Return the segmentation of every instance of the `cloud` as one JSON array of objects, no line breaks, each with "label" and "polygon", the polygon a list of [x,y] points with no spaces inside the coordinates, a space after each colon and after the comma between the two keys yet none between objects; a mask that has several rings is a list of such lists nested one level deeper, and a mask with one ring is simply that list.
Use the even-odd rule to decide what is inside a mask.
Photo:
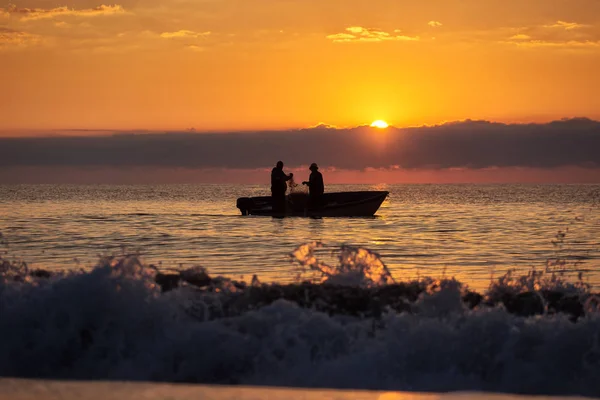
[{"label": "cloud", "polygon": [[34,20],[49,19],[66,16],[85,17],[91,17],[124,14],[126,13],[125,9],[120,5],[101,5],[93,8],[83,9],[75,9],[64,6],[50,9],[36,8],[19,8],[11,4],[7,9],[0,9],[0,14],[5,13],[23,20]]},{"label": "cloud", "polygon": [[336,34],[328,35],[327,38],[332,40],[335,42],[347,42],[352,41],[356,39],[356,36],[351,34],[343,33],[340,33]]},{"label": "cloud", "polygon": [[587,25],[581,24],[574,22],[570,22],[560,21],[560,20],[555,23],[556,24],[544,25],[545,28],[559,28],[567,30],[570,30],[583,28],[589,26]]},{"label": "cloud", "polygon": [[193,44],[196,39],[200,38],[205,39],[212,34],[210,31],[202,32],[197,32],[189,30],[180,30],[178,31],[168,32],[164,32],[159,35],[159,37],[164,39],[171,40],[178,40],[187,39],[183,42],[185,45],[185,49],[197,53],[203,52],[207,50],[207,46],[200,46],[196,44]]},{"label": "cloud", "polygon": [[5,28],[0,27],[0,50],[4,49],[15,48],[21,48],[30,46],[38,44],[42,42],[42,38],[40,36],[20,31],[16,31],[11,29]]},{"label": "cloud", "polygon": [[173,132],[164,134],[122,133],[111,136],[88,137],[0,138],[0,168],[25,167],[59,167],[84,168],[92,167],[129,168],[135,167],[252,169],[269,167],[280,158],[291,168],[301,166],[313,162],[342,169],[359,171],[369,168],[436,169],[460,168],[477,169],[499,167],[540,168],[544,169],[571,166],[600,169],[600,122],[584,119],[571,119],[542,124],[506,124],[481,121],[466,121],[435,126],[403,129],[389,128],[384,132],[367,127],[347,129],[332,129],[328,127],[285,131],[216,133]]},{"label": "cloud", "polygon": [[443,38],[447,40],[451,39],[463,43],[474,43],[484,45],[494,43],[513,46],[525,49],[532,48],[539,48],[575,51],[596,51],[600,40],[600,30],[592,29],[592,25],[586,25],[574,22],[559,21],[555,23],[545,24],[487,27],[483,29],[463,30],[445,32]]},{"label": "cloud", "polygon": [[594,41],[586,40],[584,41],[576,40],[558,41],[542,40],[527,40],[529,41],[516,42],[512,42],[518,46],[529,48],[553,48],[576,49],[589,49],[600,48],[600,41]]},{"label": "cloud", "polygon": [[167,39],[178,38],[194,38],[205,37],[211,34],[211,32],[210,31],[204,32],[196,32],[189,30],[178,30],[180,31],[170,32],[164,32],[160,34],[160,37]]},{"label": "cloud", "polygon": [[393,41],[417,41],[421,39],[417,36],[413,36],[399,35],[400,30],[395,30],[392,34],[381,30],[356,26],[345,28],[345,32],[328,35],[326,38],[331,40],[334,42],[370,42]]},{"label": "cloud", "polygon": [[441,27],[443,24],[441,22],[432,20],[433,21],[429,21],[428,24],[429,26],[434,28]]},{"label": "cloud", "polygon": [[320,122],[315,125],[310,127],[310,129],[336,129],[338,128],[334,125],[329,124],[322,122]]},{"label": "cloud", "polygon": [[203,52],[207,49],[205,48],[200,46],[194,45],[190,45],[186,47],[191,51],[196,52]]},{"label": "cloud", "polygon": [[589,26],[573,22],[558,21],[557,23],[549,25],[541,25],[517,28],[512,28],[514,34],[506,40],[501,40],[500,43],[515,45],[522,48],[546,48],[578,50],[579,49],[594,49],[600,47],[600,38],[596,32],[579,29]]},{"label": "cloud", "polygon": [[524,34],[518,34],[511,37],[510,36],[510,40],[531,40],[531,36]]},{"label": "cloud", "polygon": [[575,39],[551,37],[541,38],[535,38],[526,34],[518,34],[511,36],[507,41],[500,41],[503,43],[517,46],[523,48],[544,48],[567,49],[577,50],[578,49],[594,49],[600,47],[600,40],[592,39]]}]

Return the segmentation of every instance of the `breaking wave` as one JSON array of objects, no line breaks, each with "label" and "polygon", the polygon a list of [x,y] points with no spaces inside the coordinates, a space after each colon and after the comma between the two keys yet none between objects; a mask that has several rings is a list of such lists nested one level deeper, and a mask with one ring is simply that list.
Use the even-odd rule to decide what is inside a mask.
[{"label": "breaking wave", "polygon": [[0,375],[33,378],[139,380],[202,383],[370,389],[410,391],[446,391],[469,390],[540,394],[563,394],[600,396],[600,327],[599,300],[582,281],[569,282],[550,270],[518,277],[508,274],[491,283],[486,293],[475,293],[455,279],[423,278],[408,282],[395,281],[378,255],[367,249],[345,246],[337,252],[337,265],[319,260],[319,242],[300,246],[290,254],[297,266],[298,282],[287,285],[261,283],[256,275],[249,284],[211,275],[201,267],[171,273],[143,263],[136,257],[103,258],[91,272],[50,273],[0,259]]}]

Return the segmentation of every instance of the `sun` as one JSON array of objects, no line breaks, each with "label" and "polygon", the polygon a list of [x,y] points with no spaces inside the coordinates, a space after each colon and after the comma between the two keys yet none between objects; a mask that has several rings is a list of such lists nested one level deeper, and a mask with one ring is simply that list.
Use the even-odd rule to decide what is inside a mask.
[{"label": "sun", "polygon": [[389,125],[385,121],[381,120],[376,120],[369,126],[381,129],[384,129],[388,127]]}]

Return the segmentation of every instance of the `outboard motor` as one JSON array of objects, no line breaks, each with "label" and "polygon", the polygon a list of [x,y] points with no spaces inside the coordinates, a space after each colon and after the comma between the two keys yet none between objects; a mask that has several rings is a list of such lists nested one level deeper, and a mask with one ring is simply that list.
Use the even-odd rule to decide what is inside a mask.
[{"label": "outboard motor", "polygon": [[247,197],[240,197],[242,198],[238,198],[236,204],[237,208],[241,211],[242,215],[249,215],[250,211],[254,206],[254,203],[252,199]]}]

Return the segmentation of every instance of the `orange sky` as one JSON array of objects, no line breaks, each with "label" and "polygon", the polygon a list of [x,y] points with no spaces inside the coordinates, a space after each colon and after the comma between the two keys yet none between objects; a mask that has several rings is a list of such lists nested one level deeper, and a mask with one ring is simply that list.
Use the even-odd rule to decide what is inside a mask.
[{"label": "orange sky", "polygon": [[359,125],[381,118],[399,127],[468,118],[504,121],[545,121],[562,117],[583,116],[600,119],[600,3],[596,0],[378,0],[125,0],[112,6],[91,0],[16,0],[0,10],[0,130],[85,128],[90,129],[268,129],[307,126],[322,122],[339,126]]}]

